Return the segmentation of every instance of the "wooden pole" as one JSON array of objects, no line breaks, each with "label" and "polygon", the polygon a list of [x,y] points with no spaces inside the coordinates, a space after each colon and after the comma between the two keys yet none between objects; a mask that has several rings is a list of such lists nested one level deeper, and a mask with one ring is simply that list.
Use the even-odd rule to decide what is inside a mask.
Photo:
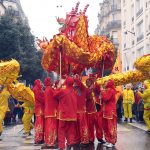
[{"label": "wooden pole", "polygon": [[[102,62],[102,79],[104,75],[104,59]],[[100,105],[102,105],[102,97],[101,92],[99,98],[100,96]]]},{"label": "wooden pole", "polygon": [[62,53],[60,49],[60,82],[61,84],[62,76]]}]

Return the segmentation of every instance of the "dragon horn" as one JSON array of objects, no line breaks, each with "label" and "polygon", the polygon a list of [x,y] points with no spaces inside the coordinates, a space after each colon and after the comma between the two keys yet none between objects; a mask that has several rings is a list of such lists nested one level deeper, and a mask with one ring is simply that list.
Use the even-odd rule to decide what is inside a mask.
[{"label": "dragon horn", "polygon": [[47,41],[48,43],[48,40],[45,36],[44,38],[46,42]]},{"label": "dragon horn", "polygon": [[87,9],[89,6],[89,4],[87,4],[84,9],[83,14],[85,14],[87,10]]},{"label": "dragon horn", "polygon": [[39,39],[36,39],[37,42],[35,42],[39,45],[37,46],[41,45],[39,44],[43,42]]},{"label": "dragon horn", "polygon": [[77,2],[75,9],[75,13],[79,12],[78,11],[79,6],[80,2]]}]

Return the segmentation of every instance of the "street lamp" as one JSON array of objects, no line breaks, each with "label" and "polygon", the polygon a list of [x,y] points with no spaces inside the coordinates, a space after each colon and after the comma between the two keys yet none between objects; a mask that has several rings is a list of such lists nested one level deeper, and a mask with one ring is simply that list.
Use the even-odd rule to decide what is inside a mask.
[{"label": "street lamp", "polygon": [[135,37],[135,32],[134,32],[127,30],[123,33],[126,34],[130,33],[133,34]]}]

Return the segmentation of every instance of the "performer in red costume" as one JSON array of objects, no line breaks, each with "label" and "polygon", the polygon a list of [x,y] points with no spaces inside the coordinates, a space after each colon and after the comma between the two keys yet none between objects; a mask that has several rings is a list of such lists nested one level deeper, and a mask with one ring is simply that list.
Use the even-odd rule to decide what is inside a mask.
[{"label": "performer in red costume", "polygon": [[87,120],[86,105],[86,88],[80,80],[78,76],[76,76],[75,81],[75,89],[77,96],[77,119],[78,127],[80,135],[80,140],[81,146],[85,147],[88,146],[89,142],[89,136],[88,127]]},{"label": "performer in red costume", "polygon": [[50,77],[46,77],[48,78],[45,78],[44,83],[46,90],[45,88],[44,96],[45,110],[44,108],[45,122],[45,134],[44,138],[45,140],[45,144],[42,148],[42,149],[55,148],[56,145],[55,144],[57,137],[57,123],[58,125],[57,120],[57,101],[58,100],[54,99],[54,91],[51,86],[52,86]]},{"label": "performer in red costume", "polygon": [[94,96],[93,89],[93,80],[90,78],[86,80],[87,91],[86,92],[86,97],[87,101],[86,106],[88,121],[89,135],[89,141],[90,143],[94,143],[94,136],[95,138],[94,134],[95,120],[96,109]]},{"label": "performer in red costume", "polygon": [[59,101],[58,112],[59,125],[58,130],[58,142],[60,150],[66,149],[65,148],[65,139],[67,140],[67,144],[69,148],[70,147],[75,144],[79,143],[79,137],[77,133],[77,99],[76,95],[74,91],[73,85],[74,83],[74,79],[70,77],[68,77],[65,81],[66,88],[64,89],[60,89],[55,95],[55,99],[56,97]]},{"label": "performer in red costume", "polygon": [[103,108],[103,126],[104,132],[106,143],[104,145],[108,147],[113,147],[117,140],[117,123],[116,106],[116,100],[115,98],[116,92],[114,84],[115,83],[111,80],[109,80],[109,81],[105,83],[105,87],[106,89],[102,91]]},{"label": "performer in red costume", "polygon": [[102,105],[101,98],[100,93],[101,95],[101,90],[99,89],[101,89],[100,85],[99,85],[96,83],[95,82],[94,88],[93,90],[96,102],[96,109],[97,111],[95,115],[95,121],[96,135],[98,141],[102,144],[106,143],[105,142],[103,139],[103,128],[102,124],[103,118]]},{"label": "performer in red costume", "polygon": [[44,93],[42,89],[42,85],[40,80],[38,78],[36,81],[35,79],[33,90],[35,97],[35,114],[36,118],[35,123],[35,136],[34,141],[35,139],[35,144],[43,144],[44,142]]}]

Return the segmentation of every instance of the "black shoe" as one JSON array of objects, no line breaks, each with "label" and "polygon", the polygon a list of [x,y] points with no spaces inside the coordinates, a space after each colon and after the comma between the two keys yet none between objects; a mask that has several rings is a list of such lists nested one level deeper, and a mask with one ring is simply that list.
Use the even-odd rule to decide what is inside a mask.
[{"label": "black shoe", "polygon": [[89,143],[85,144],[82,143],[81,142],[80,147],[83,147],[84,148],[89,146]]},{"label": "black shoe", "polygon": [[95,143],[93,141],[89,141],[89,144],[93,145]]},{"label": "black shoe", "polygon": [[67,150],[71,150],[72,146],[70,145],[68,145],[67,148]]},{"label": "black shoe", "polygon": [[132,118],[130,118],[130,123],[132,123]]},{"label": "black shoe", "polygon": [[56,149],[56,147],[54,146],[49,146],[45,145],[40,148],[42,149]]},{"label": "black shoe", "polygon": [[36,145],[39,145],[44,144],[44,140],[41,141],[33,143]]},{"label": "black shoe", "polygon": [[125,118],[124,122],[128,122],[128,120],[129,119]]},{"label": "black shoe", "polygon": [[98,139],[99,143],[103,144],[106,143],[103,139]]}]

